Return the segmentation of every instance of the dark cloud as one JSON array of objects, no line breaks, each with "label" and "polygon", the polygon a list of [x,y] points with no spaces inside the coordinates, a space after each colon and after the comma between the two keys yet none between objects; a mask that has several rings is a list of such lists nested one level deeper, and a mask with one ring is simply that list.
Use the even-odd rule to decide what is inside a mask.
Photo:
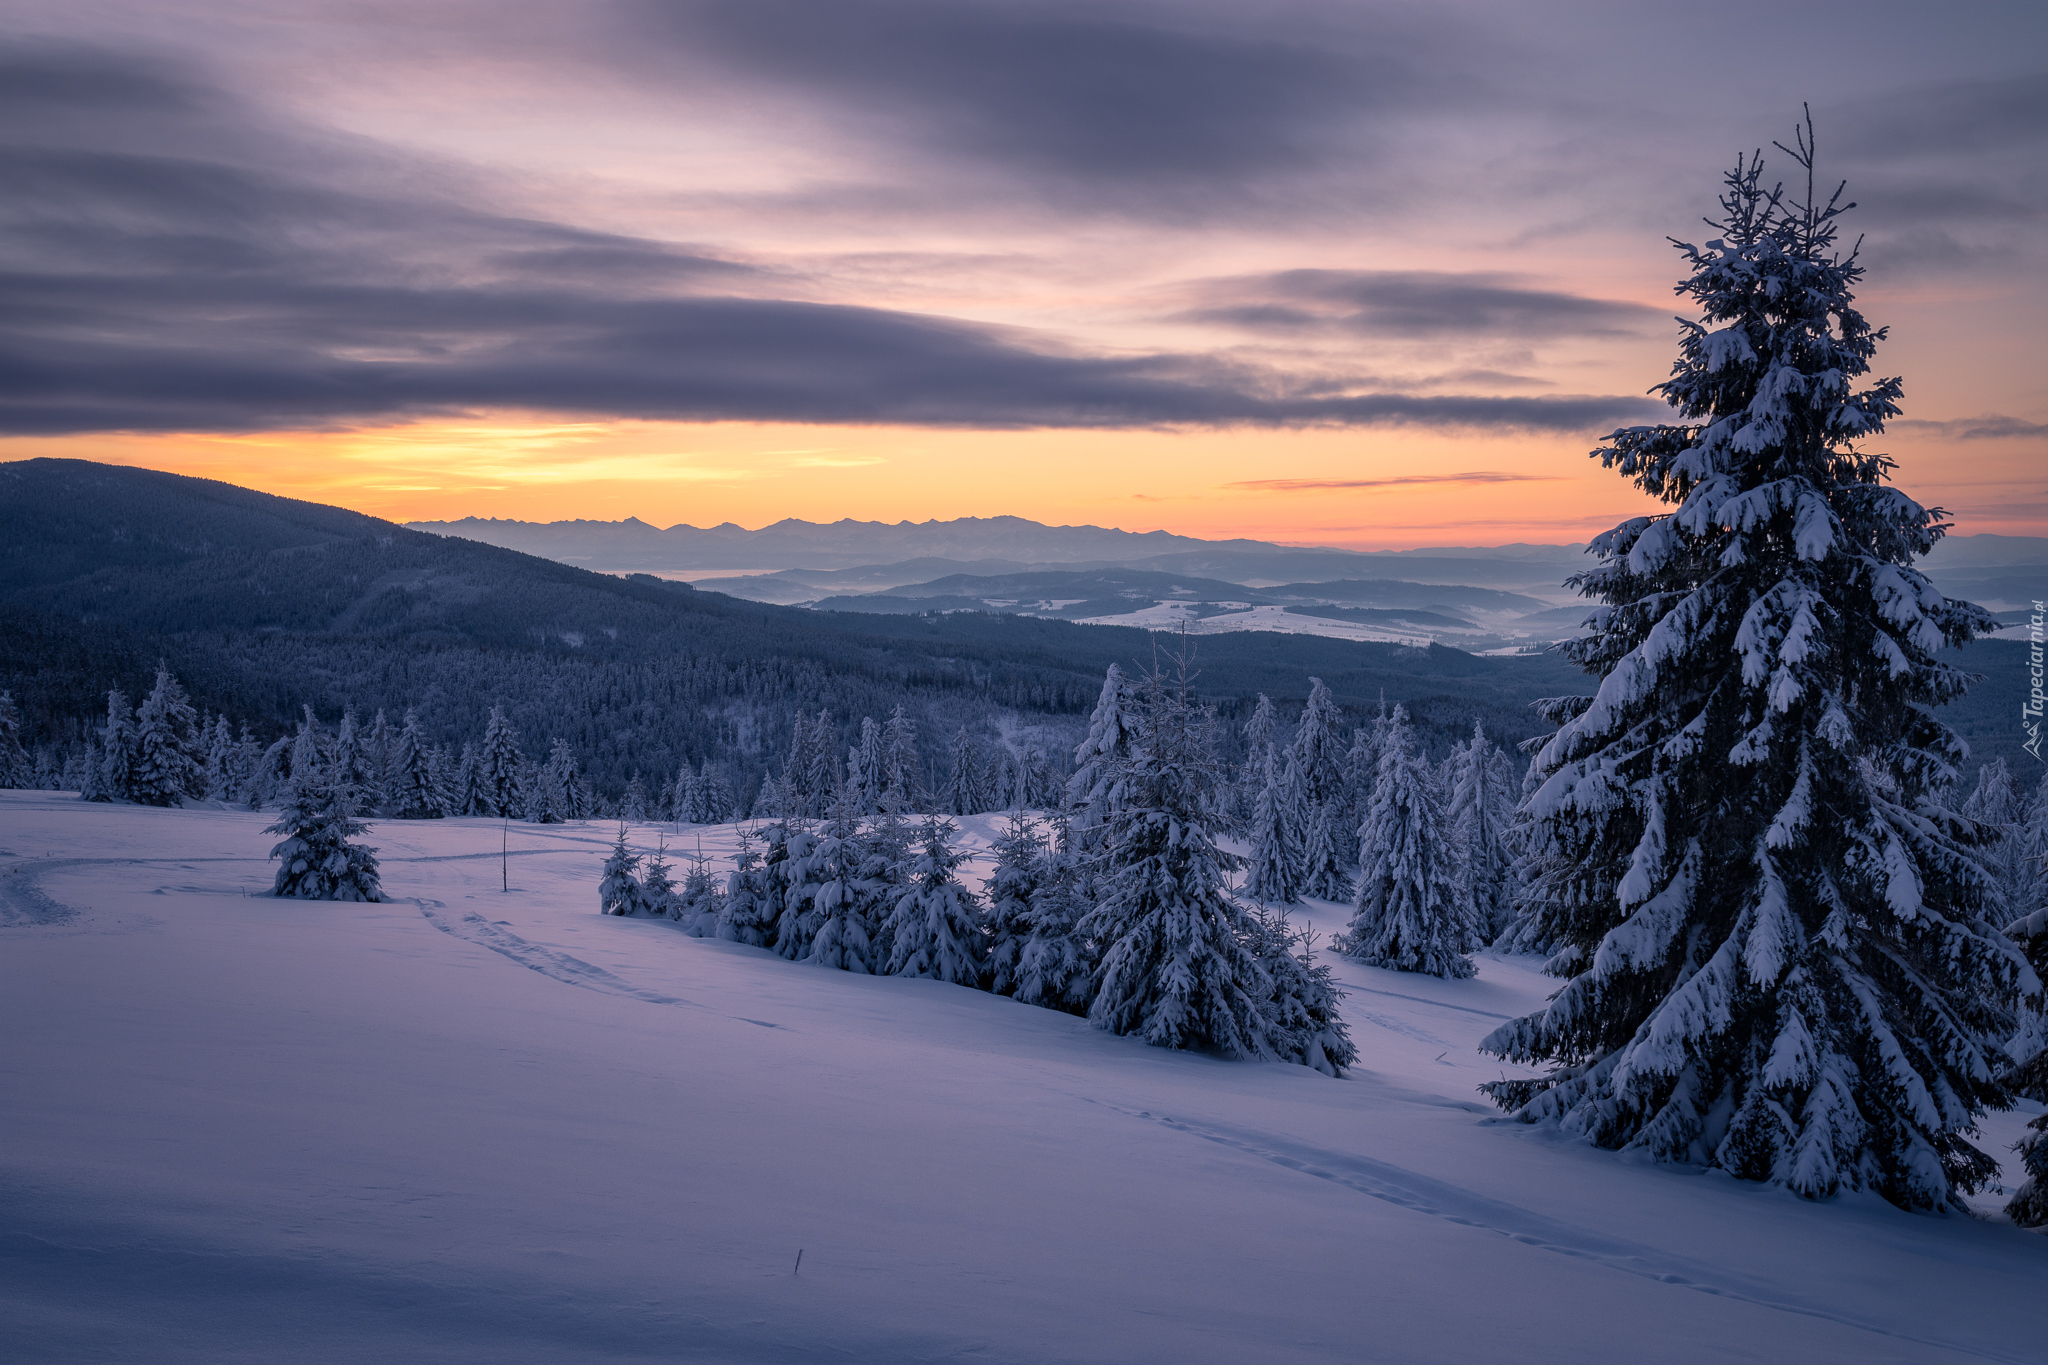
[{"label": "dark cloud", "polygon": [[0,238],[0,427],[17,433],[101,430],[251,430],[510,407],[649,418],[901,423],[970,427],[1101,427],[1185,424],[1397,423],[1553,430],[1585,430],[1640,416],[1651,405],[1635,398],[1503,398],[1365,393],[1198,355],[1085,356],[1028,333],[897,311],[758,296],[778,281],[750,266],[653,242],[474,209],[417,190],[436,176],[380,148],[297,129],[161,64],[68,51],[0,70],[14,113],[0,146]]},{"label": "dark cloud", "polygon": [[2039,148],[2048,144],[2048,69],[2020,77],[1951,82],[1887,92],[1880,98],[1841,101],[1838,115],[1825,121],[1823,153],[1839,152],[1857,161],[1882,164],[1905,156],[1970,157],[2011,148]]},{"label": "dark cloud", "polygon": [[1286,19],[1266,9],[1234,16],[1227,7],[1122,3],[961,3],[955,0],[646,0],[628,7],[635,47],[614,57],[621,65],[667,74],[678,63],[709,65],[720,80],[743,80],[832,112],[840,127],[865,131],[928,162],[933,156],[979,176],[1020,179],[1068,202],[1225,210],[1265,183],[1312,171],[1354,174],[1384,148],[1399,119],[1423,108],[1471,107],[1486,98],[1482,82],[1455,72],[1460,44],[1440,19],[1427,24],[1358,11],[1303,10]]},{"label": "dark cloud", "polygon": [[1296,270],[1196,282],[1185,289],[1198,303],[1173,315],[1174,320],[1206,323],[1271,334],[1338,333],[1418,339],[1446,337],[1521,338],[1634,334],[1667,317],[1669,312],[1637,304],[1524,287],[1503,275],[1469,273]]}]

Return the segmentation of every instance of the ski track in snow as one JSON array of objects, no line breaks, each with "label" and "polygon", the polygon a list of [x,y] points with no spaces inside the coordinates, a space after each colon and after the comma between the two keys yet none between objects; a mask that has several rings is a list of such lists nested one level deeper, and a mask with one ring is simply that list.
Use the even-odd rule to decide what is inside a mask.
[{"label": "ski track in snow", "polygon": [[636,987],[600,967],[513,934],[476,912],[451,913],[442,901],[411,898],[431,925],[453,937],[484,947],[542,975],[570,985],[660,1005],[683,1005],[701,1009],[697,1002]]},{"label": "ski track in snow", "polygon": [[1312,1146],[1269,1133],[1181,1119],[1079,1096],[1129,1117],[1157,1124],[1418,1213],[1477,1230],[1500,1234],[1523,1246],[1579,1259],[1619,1272],[1772,1310],[1810,1317],[1891,1339],[2009,1365],[2037,1365],[2033,1358],[2007,1355],[1936,1338],[1918,1336],[1786,1298],[1766,1282],[1636,1243],[1599,1234],[1382,1161]]},{"label": "ski track in snow", "polygon": [[1432,1000],[1423,997],[1349,984],[1343,984],[1339,987],[1347,993],[1356,992],[1374,994],[1431,1006],[1436,1008],[1456,1011],[1504,1021],[1513,1018],[1512,1016],[1465,1006]]}]

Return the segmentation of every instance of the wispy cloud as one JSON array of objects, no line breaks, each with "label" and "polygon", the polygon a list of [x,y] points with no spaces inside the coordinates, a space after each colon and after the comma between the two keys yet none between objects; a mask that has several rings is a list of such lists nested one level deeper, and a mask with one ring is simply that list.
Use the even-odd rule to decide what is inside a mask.
[{"label": "wispy cloud", "polygon": [[1905,419],[1891,423],[1892,429],[1914,432],[1923,432],[1960,440],[2024,439],[2048,436],[2048,423],[2031,422],[1999,414],[1988,414],[1973,418],[1947,420]]},{"label": "wispy cloud", "polygon": [[1291,335],[1321,332],[1417,339],[1458,336],[1515,337],[1611,336],[1633,333],[1668,319],[1669,309],[1534,287],[1518,276],[1496,273],[1305,269],[1195,281],[1176,287],[1191,303],[1170,320],[1226,326],[1256,333]]},{"label": "wispy cloud", "polygon": [[1370,479],[1273,479],[1234,482],[1223,485],[1226,489],[1254,491],[1285,492],[1327,490],[1366,489],[1416,485],[1461,484],[1491,484],[1558,481],[1560,476],[1541,475],[1494,471],[1471,471],[1462,473],[1410,475]]}]

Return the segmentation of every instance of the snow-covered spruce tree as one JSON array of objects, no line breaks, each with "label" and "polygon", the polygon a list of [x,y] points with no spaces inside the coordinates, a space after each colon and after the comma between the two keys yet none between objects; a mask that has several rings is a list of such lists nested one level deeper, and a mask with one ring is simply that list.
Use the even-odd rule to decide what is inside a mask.
[{"label": "snow-covered spruce tree", "polygon": [[671,875],[672,867],[666,857],[665,843],[658,842],[656,851],[644,856],[640,877],[643,904],[648,915],[680,920],[680,892]]},{"label": "snow-covered spruce tree", "polygon": [[439,788],[432,770],[431,756],[415,710],[408,708],[401,728],[389,746],[386,769],[387,787],[385,808],[393,816],[403,819],[438,819],[446,815],[449,799]]},{"label": "snow-covered spruce tree", "polygon": [[851,779],[835,802],[831,815],[819,834],[815,852],[819,881],[811,903],[813,929],[805,961],[820,966],[860,973],[873,973],[875,969],[871,930],[872,915],[860,885],[860,872],[865,853],[858,820],[860,798]]},{"label": "snow-covered spruce tree", "polygon": [[[2029,1122],[2029,1133],[2014,1148],[2020,1155],[2025,1178],[2006,1207],[2007,1214],[2021,1227],[2048,1226],[2048,1113]],[[2013,1092],[2041,1102],[2048,1102],[2048,1041],[2037,1017],[2023,1034],[2027,1042],[2020,1065],[2005,1078]],[[2037,975],[2048,977],[2048,907],[2037,909],[2008,926],[2006,933],[2020,944]]]},{"label": "snow-covered spruce tree", "polygon": [[622,797],[621,812],[624,818],[630,822],[643,823],[649,819],[649,795],[646,784],[637,769],[631,773]]},{"label": "snow-covered spruce tree", "polygon": [[566,740],[558,738],[553,741],[548,759],[535,776],[527,792],[525,817],[535,823],[555,823],[588,818],[589,813],[587,800],[574,754]]},{"label": "snow-covered spruce tree", "polygon": [[630,850],[627,844],[627,833],[623,823],[618,829],[614,846],[603,867],[599,891],[600,914],[635,917],[645,908],[644,890],[637,874],[642,861],[641,855]]},{"label": "snow-covered spruce tree", "polygon": [[2019,884],[2017,894],[2008,894],[2008,912],[2020,916],[2048,910],[2048,774],[2044,774],[2020,812],[2014,860]]},{"label": "snow-covered spruce tree", "polygon": [[21,722],[18,709],[9,691],[0,690],[0,788],[16,789],[30,786],[34,776],[34,766],[21,741]]},{"label": "snow-covered spruce tree", "polygon": [[720,917],[726,894],[719,888],[701,852],[694,857],[672,904],[670,915],[692,936],[709,938],[718,936]]},{"label": "snow-covered spruce tree", "polygon": [[963,723],[951,744],[949,751],[950,767],[947,781],[940,795],[939,804],[945,813],[962,816],[975,814],[986,808],[985,784],[982,776],[988,760]]},{"label": "snow-covered spruce tree", "polygon": [[479,809],[472,813],[496,817],[521,815],[526,807],[520,779],[526,764],[513,727],[502,707],[492,707],[483,740],[476,759],[475,778]]},{"label": "snow-covered spruce tree", "polygon": [[1280,766],[1284,761],[1269,744],[1264,753],[1265,774],[1252,808],[1249,829],[1251,851],[1242,893],[1260,903],[1283,905],[1297,902],[1304,890],[1303,860],[1296,827],[1299,815],[1295,786]]},{"label": "snow-covered spruce tree", "polygon": [[331,751],[331,745],[318,723],[311,706],[302,704],[302,718],[290,749],[289,780],[302,785],[310,785],[324,780]]},{"label": "snow-covered spruce tree", "polygon": [[987,900],[988,954],[987,968],[988,988],[998,995],[1015,995],[1020,981],[1023,951],[1030,942],[1033,926],[1032,901],[1045,870],[1045,849],[1035,821],[1014,810],[1002,833],[993,841],[994,866],[984,889]]},{"label": "snow-covered spruce tree", "polygon": [[1663,393],[1683,421],[1616,431],[1594,455],[1676,510],[1627,522],[1592,542],[1599,565],[1572,581],[1603,603],[1569,652],[1602,682],[1539,754],[1540,787],[1527,801],[1545,857],[1536,915],[1564,948],[1552,964],[1570,978],[1545,1010],[1497,1029],[1482,1046],[1514,1061],[1557,1063],[1549,1078],[1486,1087],[1527,1121],[1551,1119],[1603,1146],[1722,1169],[1815,1198],[1859,1188],[1912,1208],[1952,1208],[1996,1169],[1967,1139],[1982,1108],[2005,1102],[1994,1044],[2010,1034],[2014,996],[2039,986],[2017,949],[1984,918],[1993,893],[1972,846],[1977,828],[1936,803],[1964,748],[1932,710],[1965,690],[1965,676],[1935,656],[1992,624],[1979,608],[1946,600],[1911,566],[1946,530],[1940,515],[1885,485],[1891,460],[1856,447],[1899,411],[1896,378],[1855,390],[1881,337],[1852,305],[1861,266],[1837,250],[1839,199],[1813,196],[1810,127],[1792,154],[1809,177],[1805,201],[1789,201],[1745,158],[1727,178],[1717,236],[1702,249],[1678,243],[1693,272],[1678,288],[1700,307]]},{"label": "snow-covered spruce tree", "polygon": [[1315,960],[1311,933],[1294,930],[1283,907],[1257,910],[1251,919],[1257,931],[1251,942],[1253,954],[1272,982],[1270,1036],[1274,1051],[1284,1060],[1296,1062],[1336,1078],[1355,1062],[1356,1052],[1338,1004],[1344,993],[1336,985],[1331,967]]},{"label": "snow-covered spruce tree", "polygon": [[201,766],[195,750],[197,715],[186,693],[164,663],[159,664],[153,689],[135,716],[130,798],[144,805],[171,806],[202,790]]},{"label": "snow-covered spruce tree", "polygon": [[1991,759],[1979,768],[1977,784],[1960,806],[1961,814],[1987,828],[1979,853],[1999,889],[2008,913],[2021,912],[2039,876],[2039,868],[2029,868],[2024,858],[2027,794],[2002,757]]},{"label": "snow-covered spruce tree", "polygon": [[269,854],[280,862],[273,889],[273,896],[320,900],[377,902],[383,900],[375,849],[349,841],[367,829],[355,816],[353,790],[328,784],[316,774],[307,784],[287,783],[279,802],[277,822],[263,832],[285,835]]},{"label": "snow-covered spruce tree", "polygon": [[882,799],[899,814],[920,809],[923,793],[916,724],[907,714],[903,706],[894,707],[882,735]]},{"label": "snow-covered spruce tree", "polygon": [[1244,729],[1246,756],[1238,772],[1236,805],[1242,818],[1249,822],[1259,794],[1266,784],[1269,768],[1268,759],[1276,748],[1277,712],[1269,697],[1261,692],[1257,697],[1253,712]]},{"label": "snow-covered spruce tree", "polygon": [[384,710],[380,707],[374,714],[372,722],[364,733],[362,742],[368,789],[373,795],[373,804],[379,809],[383,809],[388,799],[388,786],[389,768],[397,732],[391,726]]},{"label": "snow-covered spruce tree", "polygon": [[877,974],[884,972],[891,953],[890,922],[897,899],[911,882],[911,829],[886,799],[882,811],[869,822],[863,838],[863,852],[856,889],[870,925],[870,959]]},{"label": "snow-covered spruce tree", "polygon": [[898,894],[889,922],[890,955],[887,974],[935,979],[970,986],[980,985],[985,957],[985,941],[977,897],[959,878],[956,870],[965,857],[952,844],[955,826],[935,815],[925,819],[910,870],[911,883]]},{"label": "snow-covered spruce tree", "polygon": [[1217,1050],[1237,1058],[1271,1056],[1271,981],[1249,949],[1259,929],[1229,892],[1225,875],[1237,860],[1219,849],[1207,822],[1212,789],[1221,778],[1209,735],[1209,718],[1187,693],[1185,660],[1179,686],[1170,689],[1158,670],[1145,677],[1135,708],[1132,742],[1109,779],[1123,794],[1104,836],[1096,884],[1099,900],[1078,930],[1103,947],[1089,1019],[1114,1034],[1138,1034],[1153,1046]]},{"label": "snow-covered spruce tree", "polygon": [[1058,815],[1054,816],[1054,844],[1042,857],[1042,868],[1031,894],[1029,916],[1030,931],[1019,957],[1013,996],[1021,1002],[1085,1016],[1092,1002],[1097,958],[1093,945],[1079,927],[1093,906],[1085,890],[1087,883],[1079,857],[1065,836]]},{"label": "snow-covered spruce tree", "polygon": [[1066,785],[1066,798],[1073,837],[1080,851],[1096,853],[1123,800],[1122,784],[1137,737],[1134,691],[1118,665],[1110,664],[1084,740],[1075,750],[1075,768]]},{"label": "snow-covered spruce tree", "polygon": [[771,871],[771,892],[779,908],[772,945],[782,957],[796,961],[808,956],[818,924],[816,895],[831,875],[819,853],[819,835],[799,825],[780,831],[772,830],[767,864]]},{"label": "snow-covered spruce tree", "polygon": [[848,778],[857,814],[864,816],[875,812],[883,784],[883,742],[881,726],[871,717],[863,717],[858,743],[848,750]]},{"label": "snow-covered spruce tree", "polygon": [[241,722],[239,735],[236,741],[234,759],[235,801],[252,810],[257,809],[265,793],[264,775],[262,768],[263,749],[253,734],[247,720]]},{"label": "snow-covered spruce tree", "polygon": [[135,756],[135,734],[133,717],[124,693],[116,688],[107,693],[108,705],[107,716],[99,736],[100,760],[91,790],[82,792],[83,799],[99,801],[127,800],[131,798]]},{"label": "snow-covered spruce tree", "polygon": [[1349,757],[1340,732],[1340,716],[1328,687],[1318,678],[1311,678],[1310,694],[1289,752],[1290,766],[1301,809],[1300,830],[1303,894],[1339,901],[1351,899],[1352,869],[1356,862],[1354,832],[1346,827],[1351,806],[1346,778]]},{"label": "snow-covered spruce tree", "polygon": [[1514,841],[1514,815],[1517,802],[1513,772],[1504,755],[1486,740],[1482,724],[1475,720],[1471,742],[1460,750],[1450,784],[1446,818],[1465,898],[1476,919],[1481,939],[1491,942],[1506,930],[1513,915],[1513,867],[1517,850]]},{"label": "snow-covered spruce tree", "polygon": [[352,709],[345,709],[328,756],[329,778],[335,785],[347,787],[356,793],[357,810],[372,810],[380,798],[374,786],[370,762]]},{"label": "snow-covered spruce tree", "polygon": [[1396,705],[1379,744],[1380,756],[1374,789],[1359,838],[1363,850],[1354,917],[1334,946],[1343,954],[1375,966],[1452,978],[1472,977],[1477,970],[1466,954],[1480,945],[1469,904],[1465,899],[1432,774],[1411,739],[1404,707]]},{"label": "snow-covered spruce tree", "polygon": [[721,939],[754,946],[767,946],[774,927],[775,912],[769,898],[767,879],[759,852],[753,847],[753,834],[741,831],[734,868],[729,876],[726,894],[720,907],[716,936]]},{"label": "snow-covered spruce tree", "polygon": [[238,799],[240,784],[236,770],[238,754],[237,744],[227,718],[224,714],[216,717],[212,726],[206,730],[206,752],[202,779],[205,799],[230,803]]}]

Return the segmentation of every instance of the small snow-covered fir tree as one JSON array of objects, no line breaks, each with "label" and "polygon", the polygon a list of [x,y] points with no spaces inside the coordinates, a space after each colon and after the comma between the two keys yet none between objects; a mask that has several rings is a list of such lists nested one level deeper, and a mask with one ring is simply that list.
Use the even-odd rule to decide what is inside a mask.
[{"label": "small snow-covered fir tree", "polygon": [[397,732],[391,725],[383,708],[379,708],[364,733],[362,743],[367,789],[366,808],[383,809],[388,798],[387,783],[393,746]]},{"label": "small snow-covered fir tree", "polygon": [[144,805],[171,806],[199,793],[203,784],[201,765],[195,750],[197,715],[186,693],[165,664],[159,663],[153,689],[135,716],[130,798]]},{"label": "small snow-covered fir tree", "polygon": [[393,817],[404,819],[438,819],[446,816],[449,799],[436,780],[430,752],[415,710],[408,708],[401,728],[388,746],[386,808]]},{"label": "small snow-covered fir tree", "polygon": [[1959,813],[1985,827],[1978,852],[1997,887],[2007,912],[2021,912],[2039,878],[2039,868],[2030,868],[2025,861],[2027,794],[2002,757],[1995,757],[1981,766],[1976,785],[1961,805]]},{"label": "small snow-covered fir tree", "polygon": [[615,843],[603,867],[599,891],[600,914],[634,917],[646,908],[644,891],[637,874],[642,861],[641,856],[628,848],[626,830],[623,824],[618,827]]},{"label": "small snow-covered fir tree", "polygon": [[474,741],[465,741],[455,766],[451,789],[453,813],[466,816],[483,816],[489,813],[481,779],[479,752]]},{"label": "small snow-covered fir tree", "polygon": [[1359,839],[1363,851],[1354,917],[1335,946],[1343,954],[1375,966],[1452,978],[1471,977],[1477,970],[1466,954],[1479,945],[1472,914],[1463,894],[1433,776],[1412,741],[1404,708],[1396,705],[1379,745],[1380,755],[1375,785]]},{"label": "small snow-covered fir tree", "polygon": [[1255,911],[1251,921],[1256,931],[1251,940],[1253,954],[1274,985],[1267,1005],[1271,1014],[1269,1033],[1273,1049],[1281,1059],[1296,1062],[1335,1078],[1356,1062],[1356,1051],[1338,1004],[1344,993],[1336,985],[1331,967],[1315,960],[1312,934],[1292,928],[1283,907]]},{"label": "small snow-covered fir tree", "polygon": [[81,793],[85,799],[99,801],[127,800],[131,798],[135,761],[135,734],[133,717],[124,693],[117,688],[107,692],[108,704],[106,719],[99,734],[100,761],[91,790]]},{"label": "small snow-covered fir tree", "polygon": [[574,753],[565,739],[558,738],[553,741],[548,759],[529,783],[525,783],[527,795],[525,817],[535,823],[555,823],[585,819],[589,816],[588,802]]},{"label": "small snow-covered fir tree", "polygon": [[819,853],[819,838],[815,832],[800,826],[771,828],[767,865],[771,873],[771,894],[779,910],[771,943],[780,956],[798,961],[809,954],[818,923],[816,895],[831,875]]},{"label": "small snow-covered fir tree", "polygon": [[1344,838],[1339,824],[1349,803],[1335,796],[1320,804],[1299,806],[1304,833],[1301,838],[1302,894],[1342,903],[1351,900],[1355,892],[1355,881],[1343,849],[1357,845],[1356,837]]},{"label": "small snow-covered fir tree", "polygon": [[670,914],[689,935],[708,938],[718,936],[721,911],[725,901],[725,892],[719,887],[701,852],[691,860],[690,867],[672,903]]},{"label": "small snow-covered fir tree", "polygon": [[1269,759],[1276,748],[1277,712],[1269,697],[1261,692],[1257,697],[1253,712],[1244,729],[1245,757],[1238,774],[1238,807],[1245,819],[1249,820],[1259,793],[1265,786],[1269,770]]},{"label": "small snow-covered fir tree", "polygon": [[987,970],[989,989],[999,995],[1015,995],[1021,980],[1023,954],[1030,941],[1033,929],[1032,902],[1046,868],[1046,849],[1039,836],[1037,823],[1018,811],[1013,811],[1003,830],[993,842],[994,866],[984,889],[987,900],[988,957]]},{"label": "small snow-covered fir tree", "polygon": [[656,851],[644,856],[640,878],[643,905],[648,915],[680,920],[680,890],[671,877],[672,866],[666,858],[665,843],[658,842]]},{"label": "small snow-covered fir tree", "polygon": [[980,984],[986,951],[980,908],[973,892],[958,878],[957,870],[964,857],[953,845],[954,825],[935,814],[924,821],[910,870],[911,883],[899,892],[888,923],[890,946],[888,974],[941,980],[972,987]]},{"label": "small snow-covered fir tree", "polygon": [[474,767],[478,809],[472,813],[502,818],[523,814],[526,806],[522,784],[522,775],[526,765],[513,727],[503,708],[493,706]]},{"label": "small snow-covered fir tree", "polygon": [[924,802],[916,724],[900,704],[893,709],[882,735],[882,798],[896,812],[905,813],[919,809]]},{"label": "small snow-covered fir tree", "polygon": [[1242,893],[1258,902],[1281,905],[1297,902],[1303,893],[1305,878],[1297,825],[1300,817],[1298,790],[1281,766],[1284,761],[1270,744],[1265,747],[1263,779],[1252,808],[1249,828],[1251,851]]},{"label": "small snow-covered fir tree", "polygon": [[949,751],[950,766],[947,781],[940,795],[939,804],[944,812],[961,816],[975,814],[987,808],[983,770],[987,765],[987,760],[980,747],[963,724],[951,743]]},{"label": "small snow-covered fir tree", "polygon": [[[2019,1227],[2048,1227],[2048,1114],[2042,1114],[2028,1123],[2028,1134],[2013,1148],[2020,1154],[2023,1177],[2005,1211]],[[2014,1093],[2048,1104],[2048,1042],[2038,1017],[2023,1035],[2028,1042],[2019,1066],[2004,1079]],[[2025,915],[2007,927],[2006,934],[2020,944],[2037,975],[2048,980],[2048,906]]]},{"label": "small snow-covered fir tree", "polygon": [[880,813],[870,821],[864,833],[862,858],[858,878],[858,894],[872,926],[870,934],[871,956],[877,975],[885,971],[890,954],[890,922],[897,899],[912,882],[912,829],[887,800]]},{"label": "small snow-covered fir tree", "polygon": [[646,784],[637,769],[631,773],[621,800],[621,813],[628,822],[643,823],[649,819],[649,793]]},{"label": "small snow-covered fir tree", "polygon": [[235,744],[234,767],[235,794],[233,799],[252,810],[257,809],[265,793],[264,775],[262,768],[263,749],[253,734],[248,721],[243,721]]},{"label": "small snow-covered fir tree", "polygon": [[1076,852],[1061,832],[1056,815],[1054,844],[1042,857],[1042,866],[1031,892],[1028,936],[1019,955],[1013,996],[1021,1002],[1085,1017],[1092,1002],[1098,953],[1080,926],[1094,906],[1086,891],[1087,879]]},{"label": "small snow-covered fir tree", "polygon": [[290,747],[289,781],[308,787],[325,781],[331,746],[319,725],[311,706],[302,704],[302,715],[299,727]]},{"label": "small snow-covered fir tree", "polygon": [[320,900],[375,902],[382,900],[379,871],[374,848],[349,842],[368,828],[355,818],[354,795],[349,788],[330,785],[316,778],[304,785],[288,784],[280,801],[277,822],[264,831],[285,836],[269,854],[280,862],[273,889],[273,896]]},{"label": "small snow-covered fir tree", "polygon": [[764,948],[768,945],[775,926],[776,910],[770,899],[767,876],[750,832],[742,831],[733,869],[729,876],[725,897],[719,909],[717,938]]},{"label": "small snow-covered fir tree", "polygon": [[370,760],[364,748],[363,738],[352,709],[345,709],[327,757],[330,781],[339,786],[344,786],[356,793],[357,810],[370,811],[377,804],[378,794],[374,787]]},{"label": "small snow-covered fir tree", "polygon": [[1102,947],[1090,1020],[1117,1035],[1137,1034],[1154,1046],[1217,1050],[1237,1058],[1269,1056],[1271,982],[1248,947],[1258,929],[1230,895],[1225,876],[1236,860],[1218,848],[1208,824],[1211,790],[1220,778],[1208,731],[1208,718],[1187,694],[1185,659],[1179,686],[1171,690],[1158,670],[1147,676],[1137,706],[1123,711],[1132,727],[1125,754],[1101,780],[1123,793],[1104,834],[1096,884],[1099,900],[1078,929]]},{"label": "small snow-covered fir tree", "polygon": [[1513,893],[1515,782],[1510,764],[1497,748],[1487,742],[1482,724],[1475,720],[1471,742],[1458,751],[1448,787],[1446,818],[1464,898],[1474,914],[1481,939],[1490,943],[1507,928],[1514,915]]},{"label": "small snow-covered fir tree", "polygon": [[252,810],[280,798],[290,780],[293,755],[298,745],[295,735],[287,734],[280,737],[262,750],[258,757],[250,783]]},{"label": "small snow-covered fir tree", "polygon": [[1075,751],[1075,769],[1067,781],[1066,796],[1073,837],[1078,847],[1087,852],[1097,851],[1123,801],[1122,785],[1138,735],[1133,688],[1117,664],[1110,664],[1084,739]]},{"label": "small snow-covered fir tree", "polygon": [[215,717],[211,726],[201,727],[207,741],[201,780],[205,799],[227,803],[237,800],[240,785],[236,771],[238,751],[233,732],[225,715]]},{"label": "small snow-covered fir tree", "polygon": [[1675,510],[1630,520],[1592,542],[1599,565],[1573,581],[1603,603],[1567,651],[1602,680],[1538,756],[1541,785],[1527,804],[1546,855],[1537,916],[1565,947],[1555,961],[1570,978],[1544,1010],[1496,1030],[1482,1045],[1511,1060],[1557,1064],[1549,1078],[1488,1087],[1524,1120],[1552,1120],[1602,1146],[1717,1168],[1814,1198],[1865,1189],[1907,1208],[1953,1208],[1996,1169],[1968,1140],[1980,1111],[2005,1100],[1995,1049],[2014,1028],[2013,1000],[2039,986],[2016,946],[1984,918],[1995,896],[1974,850],[1978,827],[1939,804],[1964,748],[1934,710],[1964,692],[1966,676],[1937,655],[1993,624],[1982,610],[1946,599],[1910,564],[1944,534],[1942,517],[1886,485],[1892,461],[1859,447],[1899,412],[1896,378],[1856,389],[1881,338],[1852,304],[1861,265],[1837,249],[1838,200],[1814,195],[1810,126],[1792,154],[1809,179],[1805,201],[1791,202],[1745,157],[1728,177],[1713,241],[1680,247],[1693,272],[1679,288],[1699,306],[1664,394],[1682,421],[1616,431],[1595,455]]},{"label": "small snow-covered fir tree", "polygon": [[860,973],[873,973],[876,967],[872,936],[872,912],[859,880],[865,853],[858,820],[858,797],[851,782],[838,798],[828,821],[820,832],[815,853],[819,880],[811,902],[812,930],[806,961],[819,966]]},{"label": "small snow-covered fir tree", "polygon": [[871,717],[863,717],[859,740],[848,752],[848,780],[857,813],[864,816],[876,811],[883,785],[883,740],[881,726]]},{"label": "small snow-covered fir tree", "polygon": [[30,786],[34,777],[34,766],[21,740],[22,729],[20,715],[10,691],[0,689],[0,788],[22,788]]}]

